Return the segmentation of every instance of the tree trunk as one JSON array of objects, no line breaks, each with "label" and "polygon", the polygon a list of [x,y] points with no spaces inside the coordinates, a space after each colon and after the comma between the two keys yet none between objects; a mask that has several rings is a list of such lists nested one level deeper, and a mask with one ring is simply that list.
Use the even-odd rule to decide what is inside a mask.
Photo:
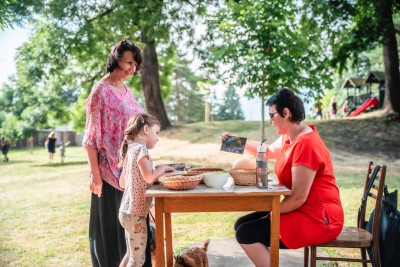
[{"label": "tree trunk", "polygon": [[157,53],[155,47],[155,41],[147,38],[145,31],[142,31],[142,42],[146,45],[143,52],[143,57],[142,64],[143,68],[141,72],[142,79],[141,79],[146,105],[147,111],[151,114],[157,117],[160,122],[162,131],[171,125],[168,119],[163,101],[161,95],[159,76],[158,69],[158,64]]},{"label": "tree trunk", "polygon": [[383,51],[383,55],[385,70],[385,99],[383,107],[385,109],[392,109],[398,113],[400,113],[400,85],[399,62],[397,44],[396,35],[393,21],[392,12],[392,7],[393,3],[392,0],[375,0],[375,8],[378,15],[378,22],[382,31]]}]

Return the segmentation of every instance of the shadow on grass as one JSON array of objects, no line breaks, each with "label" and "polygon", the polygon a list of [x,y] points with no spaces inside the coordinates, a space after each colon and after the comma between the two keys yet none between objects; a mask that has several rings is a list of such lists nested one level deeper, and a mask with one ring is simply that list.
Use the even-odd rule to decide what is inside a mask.
[{"label": "shadow on grass", "polygon": [[7,162],[3,162],[1,159],[0,164],[0,166],[6,165],[10,165],[24,163],[28,163],[33,161],[24,161],[14,160],[10,160]]},{"label": "shadow on grass", "polygon": [[55,163],[51,163],[43,164],[31,165],[34,167],[62,167],[71,166],[87,164],[87,161],[76,161],[74,162],[67,162],[61,163],[62,162]]}]

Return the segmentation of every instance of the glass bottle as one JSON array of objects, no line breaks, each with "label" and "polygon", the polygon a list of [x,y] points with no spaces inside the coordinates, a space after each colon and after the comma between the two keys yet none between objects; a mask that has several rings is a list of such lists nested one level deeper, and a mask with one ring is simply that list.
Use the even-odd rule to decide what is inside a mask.
[{"label": "glass bottle", "polygon": [[256,162],[256,186],[259,188],[264,188],[264,189],[268,187],[268,163],[266,155],[266,147],[261,144],[261,145],[257,147]]}]

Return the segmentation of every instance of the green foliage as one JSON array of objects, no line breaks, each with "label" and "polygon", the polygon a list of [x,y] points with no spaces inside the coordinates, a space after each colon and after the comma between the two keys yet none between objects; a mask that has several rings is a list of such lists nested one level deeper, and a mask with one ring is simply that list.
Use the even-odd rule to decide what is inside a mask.
[{"label": "green foliage", "polygon": [[215,117],[216,120],[242,120],[244,119],[244,115],[241,107],[239,95],[235,92],[235,88],[231,86],[225,91],[225,96],[224,96],[222,104],[218,104],[218,110]]},{"label": "green foliage", "polygon": [[297,15],[299,13],[298,8],[293,1],[281,0],[277,1],[254,0],[250,1],[226,1],[224,6],[210,14],[207,20],[208,28],[203,44],[207,47],[207,51],[199,51],[204,59],[208,59],[208,65],[216,70],[220,68],[220,63],[227,64],[230,70],[223,74],[223,78],[227,78],[238,87],[248,87],[247,94],[252,97],[261,95],[265,87],[268,96],[282,87],[287,87],[299,92],[304,92],[311,96],[315,96],[321,93],[325,88],[331,88],[331,71],[328,67],[328,55],[322,52],[324,48],[319,32],[311,29],[305,25],[301,24]]},{"label": "green foliage", "polygon": [[200,81],[205,81],[205,78],[195,75],[189,67],[190,61],[180,58],[184,57],[179,54],[172,59],[177,62],[173,69],[172,78],[172,90],[170,95],[166,102],[166,109],[171,120],[176,123],[185,123],[198,122],[204,120],[204,108],[205,94],[198,85]]},{"label": "green foliage", "polygon": [[[47,114],[46,124],[62,124],[72,119],[75,130],[82,130],[85,117],[85,113],[82,106],[94,83],[106,73],[105,68],[107,57],[113,45],[119,40],[129,38],[143,49],[145,45],[144,40],[157,44],[157,51],[158,57],[161,93],[164,99],[169,96],[171,89],[171,77],[174,64],[171,60],[176,52],[176,43],[182,42],[183,37],[193,36],[192,20],[199,14],[204,14],[206,5],[212,1],[190,1],[192,2],[151,0],[143,1],[119,0],[107,1],[103,0],[97,1],[53,0],[47,1],[23,0],[21,1],[6,1],[5,11],[0,6],[0,18],[2,14],[11,14],[11,7],[16,12],[15,17],[3,17],[10,22],[17,17],[24,18],[29,17],[31,13],[35,15],[31,22],[32,31],[29,39],[19,50],[17,54],[17,74],[14,82],[8,83],[9,90],[0,96],[0,103],[20,120],[24,109],[33,104],[37,108],[43,109],[39,114]],[[142,86],[140,78],[135,77],[126,82],[133,89],[138,92]],[[16,107],[11,106],[10,95]],[[23,10],[15,9],[16,6],[26,8]],[[3,23],[0,19],[0,30]]]},{"label": "green foliage", "polygon": [[38,9],[42,6],[42,1],[38,0],[27,0],[23,1],[13,0],[2,0],[0,6],[0,30],[4,29],[8,27],[13,27],[13,25],[21,25],[25,21],[30,18],[33,12]]},{"label": "green foliage", "polygon": [[3,118],[6,119],[1,123],[1,127],[0,132],[1,136],[7,140],[10,140],[11,143],[14,143],[21,138],[22,133],[21,130],[21,123],[15,116],[11,115],[8,116]]}]

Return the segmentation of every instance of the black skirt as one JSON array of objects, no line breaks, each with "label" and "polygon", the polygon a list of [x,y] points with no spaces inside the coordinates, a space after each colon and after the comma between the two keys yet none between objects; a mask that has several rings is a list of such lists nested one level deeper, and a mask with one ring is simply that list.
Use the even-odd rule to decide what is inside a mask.
[{"label": "black skirt", "polygon": [[[92,266],[101,267],[118,267],[126,252],[125,232],[118,219],[118,214],[123,192],[113,187],[106,182],[103,181],[102,194],[100,198],[96,195],[92,193],[91,200],[91,206],[89,224],[89,233],[90,251],[92,262]],[[148,240],[146,250],[146,263],[142,266],[151,267],[151,258],[149,242],[150,242],[150,234],[149,218],[147,218]]]}]

